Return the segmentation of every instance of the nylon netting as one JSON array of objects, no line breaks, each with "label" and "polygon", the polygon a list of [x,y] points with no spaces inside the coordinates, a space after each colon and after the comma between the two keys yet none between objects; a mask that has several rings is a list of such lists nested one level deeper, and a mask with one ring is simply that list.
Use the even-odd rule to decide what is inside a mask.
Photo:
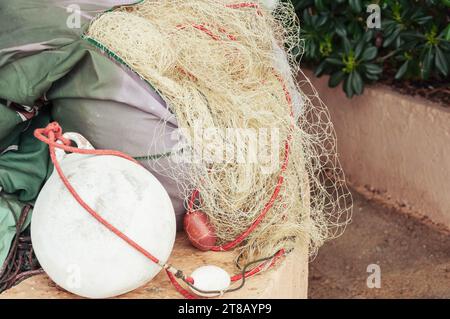
[{"label": "nylon netting", "polygon": [[[188,202],[194,190],[199,190],[200,197],[196,202],[196,208],[207,214],[216,231],[220,244],[230,242],[251,226],[267,205],[279,184],[281,174],[284,178],[279,194],[262,222],[237,249],[242,262],[269,256],[282,248],[290,250],[302,243],[309,244],[311,256],[315,256],[319,247],[327,240],[341,235],[350,219],[352,202],[337,155],[335,134],[327,109],[308,80],[297,81],[297,77],[301,72],[299,65],[302,49],[299,22],[291,3],[282,2],[272,12],[259,2],[243,3],[229,0],[217,1],[212,0],[154,1],[147,0],[137,5],[121,7],[101,15],[92,22],[86,35],[116,54],[134,71],[150,83],[164,99],[179,124],[179,142],[169,158],[149,161],[154,169],[176,180],[183,198]],[[149,137],[150,153],[166,139],[161,136]],[[282,171],[288,153],[288,166]]]}]

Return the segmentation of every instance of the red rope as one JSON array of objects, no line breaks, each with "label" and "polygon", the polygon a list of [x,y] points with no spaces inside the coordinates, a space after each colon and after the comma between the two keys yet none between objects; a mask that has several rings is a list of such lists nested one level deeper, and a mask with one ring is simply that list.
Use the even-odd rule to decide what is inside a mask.
[{"label": "red rope", "polygon": [[[221,246],[215,246],[210,249],[215,252],[224,251],[228,251],[233,249],[245,240],[260,224],[273,206],[278,197],[282,187],[284,180],[283,174],[286,170],[289,163],[290,147],[290,143],[292,140],[292,134],[289,134],[285,143],[285,156],[284,160],[275,190],[268,203],[264,207],[262,211],[258,217],[249,228],[234,240],[231,242]],[[274,75],[281,84],[288,104],[290,109],[290,114],[292,118],[294,117],[292,101],[291,95],[281,75],[279,75],[274,69],[273,71]],[[240,3],[226,5],[226,7],[235,9],[244,8],[255,8],[260,10],[259,4],[248,2]],[[204,32],[215,40],[217,41],[221,38],[214,34],[203,25],[193,25],[193,27]],[[194,191],[188,204],[188,213],[193,212],[194,201],[200,195],[198,190],[194,190]],[[220,28],[220,32],[226,33],[226,29]],[[293,124],[291,124],[291,132],[293,129]],[[235,40],[235,38],[231,38],[230,39]],[[183,26],[177,26],[183,28]]]},{"label": "red rope", "polygon": [[232,4],[226,5],[226,7],[234,9],[248,8],[252,8],[257,9],[256,11],[258,15],[262,16],[262,12],[259,4],[258,3],[244,2],[246,3],[242,3]]},{"label": "red rope", "polygon": [[[167,270],[166,271],[170,281],[175,288],[184,298],[189,299],[198,299],[198,297],[192,294],[181,286],[178,282],[173,274]],[[190,283],[193,284],[193,281]]]},{"label": "red rope", "polygon": [[220,37],[216,35],[205,26],[201,24],[194,24],[193,27],[205,33],[211,37],[213,39],[217,41],[220,40]]},{"label": "red rope", "polygon": [[[65,175],[57,159],[55,150],[56,148],[61,149],[67,152],[89,155],[98,155],[103,156],[107,155],[120,157],[128,160],[138,165],[140,165],[135,159],[119,151],[107,150],[86,150],[70,146],[70,141],[62,137],[62,130],[58,123],[53,122],[43,129],[37,129],[34,133],[35,137],[41,141],[49,145],[49,148],[51,159],[60,178],[67,189],[76,200],[88,213],[109,230],[151,261],[162,267],[164,267],[159,260],[133,240],[103,218],[85,202],[73,187],[68,179]],[[178,284],[173,274],[168,270],[166,270],[170,280],[177,291],[187,298],[191,299],[195,297],[191,295]],[[194,283],[193,278],[186,278],[186,280],[192,284]]]},{"label": "red rope", "polygon": [[[260,224],[264,219],[267,214],[273,206],[275,202],[278,198],[280,192],[283,185],[284,179],[283,175],[287,168],[289,163],[290,149],[290,143],[292,140],[292,134],[289,134],[287,139],[285,142],[285,156],[284,160],[275,190],[268,203],[264,207],[262,211],[258,217],[249,228],[234,240],[231,242],[221,246],[215,246],[210,249],[213,251],[228,251],[233,249],[245,240]],[[292,102],[292,98],[290,93],[285,83],[280,75],[274,71],[274,75],[278,79],[282,85],[285,95],[286,99],[290,108],[290,113],[291,117],[294,117]],[[194,212],[194,205],[195,199],[200,196],[199,190],[194,190],[192,195],[188,204],[188,213]],[[293,124],[291,124],[291,131],[293,128]]]},{"label": "red rope", "polygon": [[242,3],[230,4],[226,5],[226,7],[234,9],[245,8],[255,8],[259,9],[260,7],[258,3],[246,2]]},{"label": "red rope", "polygon": [[[210,249],[213,251],[227,251],[233,249],[248,237],[260,224],[273,206],[278,197],[282,187],[284,180],[283,174],[286,170],[289,164],[290,148],[290,143],[292,140],[292,134],[289,134],[287,139],[285,142],[285,157],[278,180],[278,181],[273,194],[269,201],[265,206],[262,212],[249,228],[234,240],[231,242],[221,246],[215,246]],[[274,69],[274,74],[278,81],[281,83],[285,97],[290,109],[290,114],[293,119],[294,115],[291,95],[282,77]],[[240,274],[236,275],[231,278],[232,282],[238,281],[255,275],[261,272],[270,261],[266,261],[245,274],[246,275]],[[200,194],[198,190],[194,190],[192,195],[188,204],[188,213],[194,212],[194,204],[195,200]],[[253,7],[259,8],[259,5],[252,3],[242,3],[228,6],[232,8]],[[213,34],[212,32],[202,25],[201,29],[196,24],[194,27],[204,32],[215,40],[219,40],[219,37]],[[284,249],[281,249],[275,256],[268,267],[269,268],[273,267],[278,259],[280,259],[285,253]],[[226,29],[220,28],[220,32],[226,33]],[[229,39],[234,40],[236,39],[228,35]],[[291,124],[291,132],[293,129],[293,124]]]},{"label": "red rope", "polygon": [[[258,266],[244,274],[239,274],[231,277],[231,282],[236,282],[242,280],[244,277],[247,278],[251,277],[265,270],[271,268],[275,265],[277,261],[283,257],[285,253],[285,249],[281,249],[272,259],[262,263]],[[199,299],[196,295],[191,294],[188,290],[184,289],[178,282],[176,278],[173,274],[166,270],[168,276],[171,282],[175,288],[184,298],[189,299]],[[191,277],[188,282],[193,285],[194,283]]]},{"label": "red rope", "polygon": [[[58,123],[53,122],[43,129],[37,129],[34,133],[35,137],[41,141],[49,145],[51,159],[60,178],[65,186],[77,202],[94,218],[100,223],[132,247],[151,261],[163,267],[157,258],[102,217],[85,202],[73,187],[68,179],[65,175],[56,157],[56,148],[61,149],[67,152],[87,155],[110,156],[115,156],[126,159],[136,164],[140,165],[138,161],[127,155],[121,152],[112,150],[91,150],[81,149],[70,146],[70,141],[62,137],[62,130]],[[223,251],[232,249],[242,242],[262,221],[277,199],[284,180],[283,174],[287,168],[289,159],[291,135],[289,135],[285,145],[285,158],[278,181],[276,188],[270,200],[265,206],[259,217],[255,221],[250,228],[232,242],[222,246],[213,247],[212,251]],[[172,284],[179,293],[188,299],[196,299],[197,297],[191,294],[178,283],[173,273],[166,269],[166,272]],[[255,275],[263,270],[270,261],[266,261],[245,274],[236,275],[230,279],[234,282]],[[261,14],[259,5],[255,3],[239,3],[226,6],[230,8],[254,8],[258,9],[258,14]],[[274,71],[276,77],[282,83],[286,98],[291,109],[291,115],[293,115],[292,104],[292,98],[282,78]],[[221,39],[203,25],[193,25],[193,27],[207,34],[215,40]],[[284,250],[280,250],[274,257],[270,263],[269,268],[273,266],[280,257],[284,256]],[[193,203],[199,192],[195,190],[190,202],[190,211],[192,211]],[[185,278],[187,282],[194,284],[193,278]],[[228,34],[229,39],[235,41],[236,37],[232,35]],[[220,33],[226,33],[226,30],[219,28]]]},{"label": "red rope", "polygon": [[[160,261],[146,250],[102,217],[84,201],[71,184],[65,175],[56,157],[55,149],[58,148],[67,152],[90,155],[108,155],[121,157],[136,163],[138,162],[127,155],[117,151],[107,150],[84,150],[72,147],[68,145],[68,141],[62,137],[62,130],[58,123],[53,122],[44,129],[37,129],[34,134],[36,138],[49,145],[51,159],[59,176],[65,186],[77,202],[94,218],[112,232],[136,250],[153,262],[160,265]],[[59,141],[63,143],[63,144],[56,143]]]},{"label": "red rope", "polygon": [[[58,123],[53,122],[43,129],[37,129],[34,133],[35,137],[41,141],[49,145],[51,159],[59,176],[65,186],[78,203],[93,217],[105,227],[127,243],[136,250],[153,262],[161,266],[159,260],[146,250],[106,220],[102,217],[85,202],[73,187],[65,175],[56,157],[55,148],[61,149],[67,152],[87,155],[116,156],[123,158],[140,165],[135,159],[119,151],[107,150],[85,150],[70,146],[70,141],[62,137],[62,130]],[[171,282],[177,291],[186,298],[193,299],[196,297],[183,288],[176,280],[175,276],[170,271],[166,270],[168,276]],[[245,274],[245,278],[253,276],[261,272],[268,262],[265,262]],[[238,240],[244,240],[240,238],[251,233],[256,226],[265,216],[261,215],[252,227],[247,230]],[[273,266],[277,260],[285,253],[282,249],[274,258],[269,268]],[[243,275],[239,274],[230,279],[234,282],[242,279]],[[271,202],[274,202],[279,191],[272,196]],[[194,285],[192,278],[185,279]]]}]

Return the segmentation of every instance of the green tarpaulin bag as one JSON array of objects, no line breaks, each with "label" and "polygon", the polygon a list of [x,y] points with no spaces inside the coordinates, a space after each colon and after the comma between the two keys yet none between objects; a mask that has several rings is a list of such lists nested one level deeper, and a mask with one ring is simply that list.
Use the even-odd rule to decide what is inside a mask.
[{"label": "green tarpaulin bag", "polygon": [[[31,120],[22,123],[10,132],[6,139],[9,145],[0,157],[0,264],[2,265],[8,253],[11,242],[16,232],[16,223],[25,205],[33,202],[47,177],[49,170],[49,158],[47,146],[41,143],[36,143],[35,139],[33,135],[34,129],[47,125],[49,122],[49,117],[48,113],[44,113]],[[5,113],[4,109],[0,109],[0,114]],[[28,226],[29,218],[24,226]]]},{"label": "green tarpaulin bag", "polygon": [[165,156],[178,141],[171,138],[177,127],[177,121],[157,92],[114,55],[99,44],[82,36],[91,22],[97,15],[116,6],[137,3],[129,0],[79,0],[75,2],[66,0],[16,0],[12,1],[0,1],[0,189],[0,266],[2,265],[15,232],[13,213],[17,215],[24,205],[35,200],[50,171],[46,147],[33,138],[33,129],[45,126],[51,120],[57,120],[65,131],[74,131],[82,134],[98,149],[116,149],[141,159],[143,164],[159,179],[170,195],[177,215],[178,226],[181,227],[184,211],[183,198],[174,180],[154,170],[151,161],[156,158],[160,167],[168,166],[164,161],[170,161]]}]

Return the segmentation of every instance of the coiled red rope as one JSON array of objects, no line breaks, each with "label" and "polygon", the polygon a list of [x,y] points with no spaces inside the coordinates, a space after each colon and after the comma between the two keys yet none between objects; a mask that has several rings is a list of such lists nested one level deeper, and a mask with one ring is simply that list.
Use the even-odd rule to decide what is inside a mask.
[{"label": "coiled red rope", "polygon": [[[258,217],[249,228],[240,235],[233,241],[220,246],[214,246],[210,249],[215,252],[224,251],[228,251],[234,249],[248,237],[260,224],[273,206],[278,197],[284,182],[283,174],[284,174],[289,164],[290,148],[290,144],[292,140],[292,135],[290,132],[285,143],[285,156],[274,192]],[[273,71],[274,75],[281,85],[287,102],[289,106],[289,110],[292,120],[294,119],[294,115],[292,101],[292,97],[286,84],[281,75],[274,70]],[[219,41],[220,37],[216,35],[204,25],[193,25],[193,27],[203,32],[209,36],[214,40]],[[194,212],[194,204],[196,199],[201,196],[199,190],[194,190],[188,204],[188,214]],[[259,13],[259,4],[253,3],[238,3],[236,4],[226,5],[230,8],[257,8]],[[236,37],[228,34],[228,39],[235,41]],[[292,133],[294,127],[293,123],[291,123],[290,129]],[[220,28],[220,32],[226,33],[226,29]]]},{"label": "coiled red rope", "polygon": [[112,232],[148,259],[166,270],[167,274],[177,290],[185,296],[187,294],[181,290],[179,284],[174,285],[175,274],[185,281],[194,284],[193,278],[185,277],[183,273],[167,264],[164,264],[157,258],[106,220],[97,212],[88,205],[81,197],[74,188],[64,173],[56,156],[56,148],[60,149],[70,153],[89,155],[105,156],[105,155],[121,157],[135,164],[140,165],[138,161],[127,155],[121,152],[112,150],[91,150],[81,149],[70,146],[71,142],[63,137],[61,128],[58,123],[54,122],[49,124],[46,128],[38,129],[34,132],[35,137],[49,146],[50,157],[59,176],[67,189],[78,203],[94,218],[106,228]]},{"label": "coiled red rope", "polygon": [[[292,134],[289,134],[285,143],[285,156],[276,187],[270,199],[258,217],[247,230],[240,235],[233,241],[220,246],[213,246],[210,250],[217,252],[224,251],[228,251],[235,248],[241,243],[259,226],[278,198],[284,181],[283,175],[288,167],[290,152],[290,144],[292,140]],[[294,119],[294,114],[292,102],[292,97],[281,75],[279,75],[274,69],[273,71],[274,75],[282,86],[285,97],[288,104],[291,118]],[[232,282],[234,282],[257,274],[263,270],[270,261],[266,261],[252,270],[244,274],[240,274],[232,277]],[[263,14],[258,3],[245,2],[243,3],[239,3],[226,5],[226,7],[235,9],[248,8],[256,8],[258,16]],[[210,36],[214,41],[219,41],[220,37],[207,28],[205,24],[198,25],[196,24],[192,26]],[[194,212],[195,200],[201,196],[199,190],[194,190],[188,203],[188,214]],[[277,260],[285,254],[284,248],[274,256],[268,268],[274,266]],[[228,34],[225,29],[219,27],[219,31],[226,34],[228,39],[235,42],[237,39],[234,35]],[[294,127],[294,123],[291,123],[290,130],[292,131]],[[178,28],[182,29],[186,28],[183,26],[178,26]]]},{"label": "coiled red rope", "polygon": [[[118,151],[110,150],[88,150],[70,146],[71,141],[63,137],[62,130],[58,123],[52,122],[45,128],[35,130],[34,135],[37,139],[45,143],[49,146],[49,151],[52,162],[61,180],[67,189],[78,203],[94,218],[105,227],[151,261],[165,269],[168,276],[175,289],[186,298],[191,299],[198,298],[186,290],[177,282],[176,278],[180,278],[187,283],[194,285],[193,279],[186,276],[181,272],[167,264],[164,264],[157,258],[113,225],[106,220],[97,212],[88,205],[81,197],[74,188],[64,173],[58,160],[56,154],[56,149],[60,149],[66,152],[86,155],[109,156],[115,156],[123,158],[140,166],[139,162],[128,155]],[[268,263],[266,262],[246,273],[244,277],[249,277],[261,272]],[[281,252],[272,260],[270,267],[284,254]],[[231,278],[233,282],[242,279],[243,275],[237,275]]]},{"label": "coiled red rope", "polygon": [[68,190],[77,202],[93,217],[104,226],[132,247],[153,262],[159,265],[161,265],[160,261],[141,246],[126,235],[102,217],[84,201],[73,187],[64,173],[56,157],[55,149],[58,148],[68,152],[89,155],[107,155],[121,157],[139,165],[141,165],[131,157],[121,152],[110,150],[86,150],[69,146],[71,142],[62,136],[62,130],[58,123],[53,122],[43,129],[37,129],[34,133],[35,137],[41,141],[49,145],[50,156],[56,170],[63,183]]},{"label": "coiled red rope", "polygon": [[[89,214],[106,228],[112,232],[145,257],[165,269],[170,281],[178,292],[188,299],[196,299],[197,297],[193,295],[185,289],[178,283],[176,278],[179,278],[192,286],[194,283],[193,279],[186,276],[181,272],[167,264],[164,264],[145,249],[113,225],[106,220],[86,203],[76,191],[64,173],[57,159],[56,153],[56,149],[60,149],[66,152],[88,155],[107,156],[117,156],[139,165],[139,162],[130,156],[121,152],[113,150],[91,150],[81,149],[71,146],[71,141],[64,138],[61,128],[58,123],[54,122],[49,124],[46,128],[38,129],[34,132],[35,137],[49,146],[50,157],[59,176],[65,186],[74,198]],[[213,247],[212,251],[226,251],[234,248],[248,237],[262,221],[277,199],[284,181],[283,174],[287,168],[289,162],[290,144],[292,137],[290,134],[285,144],[285,157],[274,193],[255,222],[242,234],[232,242],[222,246]],[[274,266],[277,261],[285,254],[285,250],[281,250],[272,258],[264,262],[246,273],[233,276],[230,281],[235,282],[255,275],[267,268]],[[274,71],[275,75],[282,85],[286,98],[291,109],[291,114],[293,117],[292,102],[292,98],[281,76]],[[230,8],[256,8],[259,15],[261,15],[259,4],[255,3],[239,3],[226,6]],[[193,26],[193,27],[207,34],[215,40],[220,40],[220,37],[216,35],[203,24]],[[195,190],[189,203],[191,211],[195,200],[200,194]],[[229,40],[235,41],[236,37],[232,35],[227,35]],[[222,34],[227,32],[223,29],[219,29]]]}]

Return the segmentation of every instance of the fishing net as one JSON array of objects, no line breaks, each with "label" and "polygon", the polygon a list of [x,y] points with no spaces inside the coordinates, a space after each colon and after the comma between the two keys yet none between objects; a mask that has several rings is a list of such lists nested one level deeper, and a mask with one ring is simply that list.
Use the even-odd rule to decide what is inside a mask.
[{"label": "fishing net", "polygon": [[[298,20],[291,3],[281,2],[272,12],[260,3],[239,3],[229,0],[168,0],[152,1],[148,0],[132,6],[124,6],[101,15],[92,22],[85,36],[123,62],[152,86],[166,102],[179,126],[179,135],[172,137],[179,141],[169,157],[151,159],[151,165],[155,170],[176,180],[187,206],[195,200],[195,208],[206,213],[215,230],[220,244],[228,243],[241,235],[265,212],[264,218],[237,248],[241,262],[245,262],[272,255],[281,249],[291,250],[302,242],[309,243],[311,256],[328,239],[339,236],[349,221],[351,210],[351,198],[337,157],[334,130],[327,110],[308,81],[297,81],[302,45]],[[153,145],[167,139],[152,135],[149,139],[149,154]]]}]

